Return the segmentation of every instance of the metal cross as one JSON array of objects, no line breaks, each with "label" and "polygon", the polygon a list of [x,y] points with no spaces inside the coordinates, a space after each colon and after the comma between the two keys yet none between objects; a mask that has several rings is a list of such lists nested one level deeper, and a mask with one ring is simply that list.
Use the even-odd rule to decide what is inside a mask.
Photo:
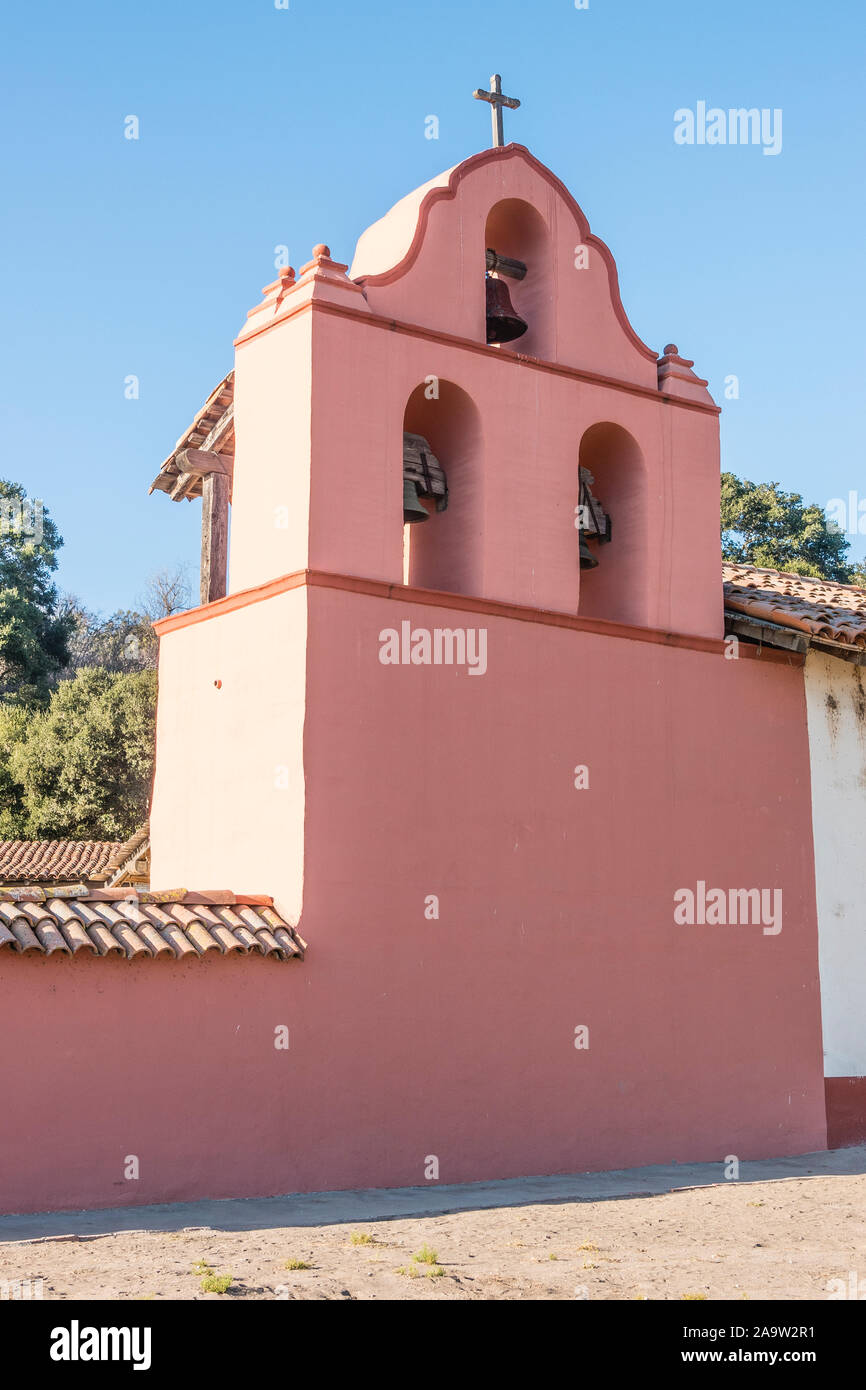
[{"label": "metal cross", "polygon": [[494,74],[490,81],[490,90],[476,89],[473,94],[474,98],[490,103],[492,123],[493,147],[500,147],[504,146],[503,107],[516,110],[521,104],[519,100],[502,95],[501,78],[500,74]]}]

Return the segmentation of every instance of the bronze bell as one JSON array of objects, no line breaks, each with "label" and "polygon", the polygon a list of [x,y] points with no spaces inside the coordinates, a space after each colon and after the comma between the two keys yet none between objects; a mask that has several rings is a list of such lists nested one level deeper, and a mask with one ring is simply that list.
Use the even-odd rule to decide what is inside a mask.
[{"label": "bronze bell", "polygon": [[579,534],[579,546],[580,566],[581,570],[598,567],[599,561],[590,549],[585,538],[585,533],[582,529]]},{"label": "bronze bell", "polygon": [[416,483],[408,478],[404,477],[403,488],[403,516],[404,524],[410,524],[423,522],[429,519],[429,513],[419,500]]},{"label": "bronze bell", "polygon": [[421,435],[403,432],[404,511],[407,509],[406,481],[415,484],[415,493],[408,497],[408,508],[419,521],[425,519],[417,514],[417,498],[429,498],[435,502],[436,512],[447,510],[448,500],[448,488],[446,476],[427,439]]},{"label": "bronze bell", "polygon": [[503,280],[489,273],[486,278],[486,309],[487,343],[506,343],[519,337],[527,331],[528,324],[518,316],[511,302],[508,286]]}]

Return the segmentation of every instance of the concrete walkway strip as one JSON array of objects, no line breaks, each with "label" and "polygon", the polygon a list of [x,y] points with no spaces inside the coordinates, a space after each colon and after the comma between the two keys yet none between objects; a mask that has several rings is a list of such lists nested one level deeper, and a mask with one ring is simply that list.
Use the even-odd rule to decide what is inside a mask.
[{"label": "concrete walkway strip", "polygon": [[[588,1202],[658,1195],[695,1188],[726,1185],[723,1161],[711,1163],[673,1164],[607,1172],[535,1177],[467,1184],[294,1194],[262,1198],[217,1199],[169,1204],[0,1216],[0,1244],[66,1240],[90,1240],[124,1233],[171,1232],[197,1229],[231,1231],[278,1229],[442,1215],[471,1210],[583,1201]],[[852,1175],[866,1172],[866,1145],[839,1150],[740,1163],[739,1183],[758,1183],[815,1176]]]}]

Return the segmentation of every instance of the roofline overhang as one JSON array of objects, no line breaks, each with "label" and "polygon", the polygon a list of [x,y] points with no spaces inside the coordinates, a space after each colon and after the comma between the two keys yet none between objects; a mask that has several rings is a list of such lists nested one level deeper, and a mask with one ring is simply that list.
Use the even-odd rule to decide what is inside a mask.
[{"label": "roofline overhang", "polygon": [[773,623],[765,619],[753,617],[735,610],[725,609],[725,634],[740,636],[760,644],[805,654],[810,650],[820,651],[857,666],[866,665],[866,648],[848,644],[838,643],[829,638],[811,637],[805,632]]}]

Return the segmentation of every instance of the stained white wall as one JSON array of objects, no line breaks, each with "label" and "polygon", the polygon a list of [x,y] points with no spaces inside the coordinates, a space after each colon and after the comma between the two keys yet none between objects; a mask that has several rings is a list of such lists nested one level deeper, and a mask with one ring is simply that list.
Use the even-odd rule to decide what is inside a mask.
[{"label": "stained white wall", "polygon": [[805,680],[809,729],[819,938],[819,953],[826,1076],[866,1076],[866,669],[810,650],[806,659]]}]

